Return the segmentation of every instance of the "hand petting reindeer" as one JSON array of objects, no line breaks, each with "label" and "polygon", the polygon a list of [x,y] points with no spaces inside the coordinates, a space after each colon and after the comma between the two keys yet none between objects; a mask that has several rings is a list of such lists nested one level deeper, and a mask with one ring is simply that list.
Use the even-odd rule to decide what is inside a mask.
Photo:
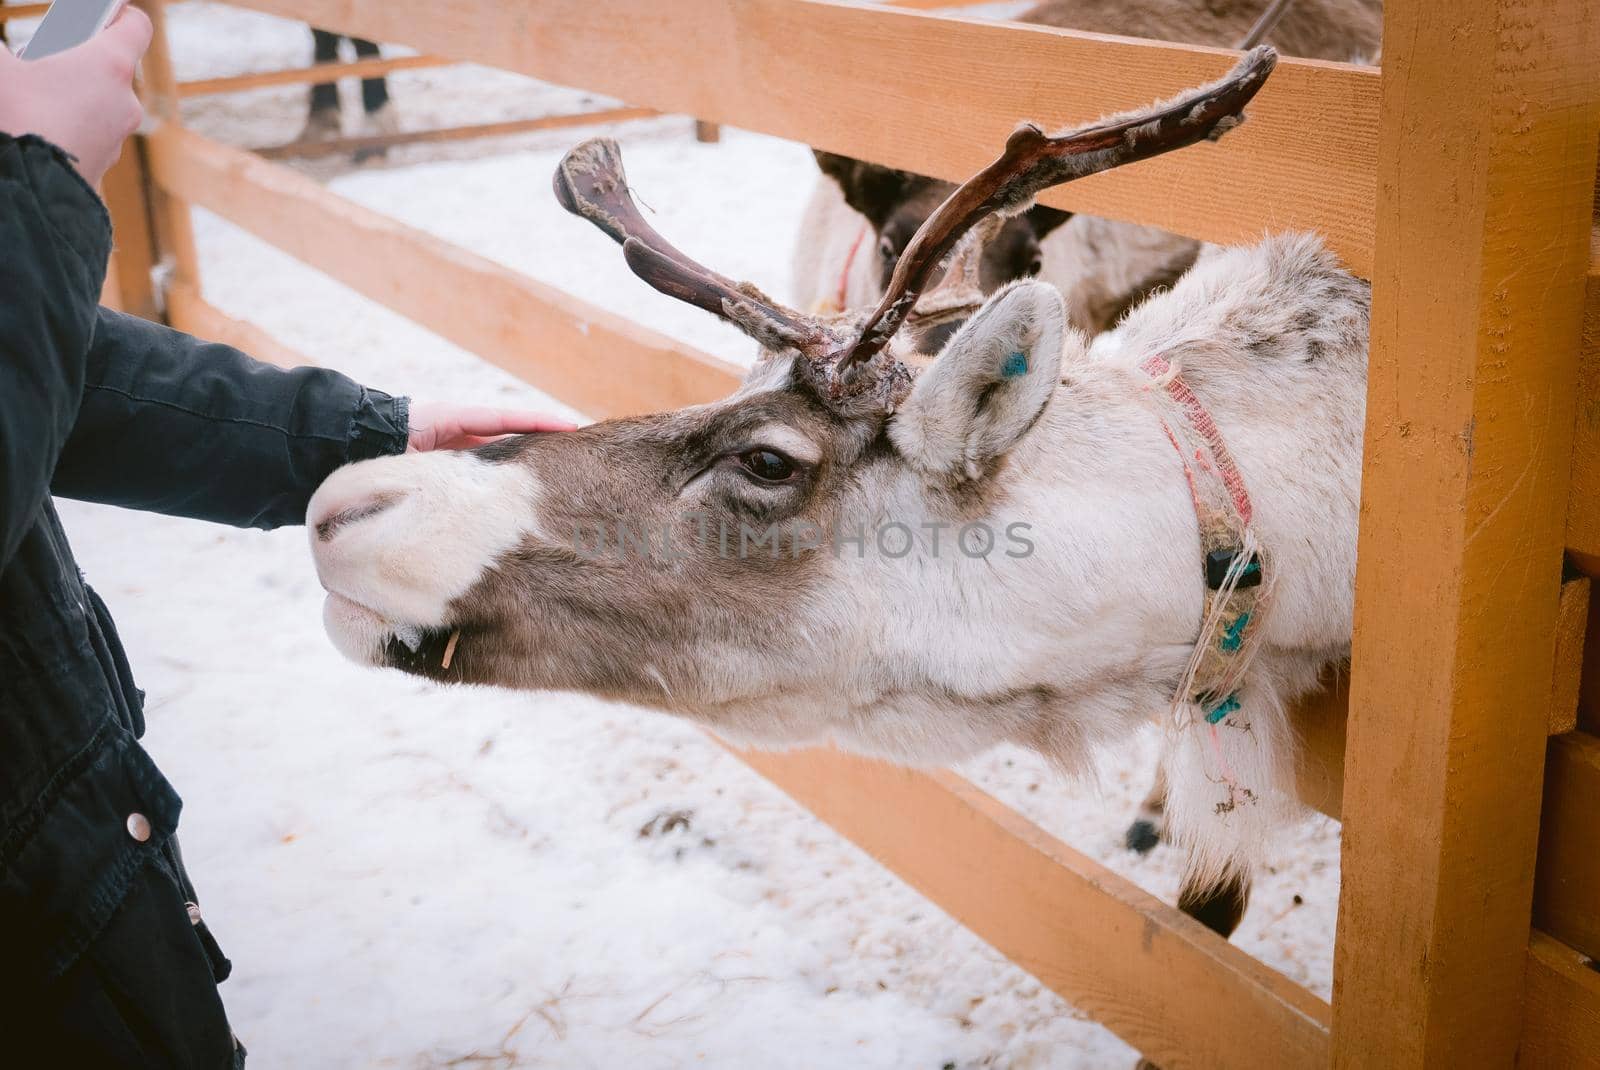
[{"label": "hand petting reindeer", "polygon": [[[736,324],[763,348],[743,387],[724,401],[452,453],[386,458],[341,469],[316,493],[307,518],[331,639],[349,658],[438,680],[579,691],[689,716],[738,741],[772,747],[826,742],[908,763],[947,764],[1005,740],[1032,748],[1065,770],[1081,769],[1096,746],[1116,746],[1161,711],[1170,731],[1168,818],[1191,856],[1181,905],[1210,924],[1242,903],[1268,834],[1294,815],[1291,704],[1348,653],[1351,636],[1369,292],[1310,236],[1288,236],[1207,256],[1172,288],[1130,313],[1114,346],[1088,347],[1051,285],[1020,280],[982,297],[981,246],[1046,187],[1219,137],[1237,124],[1276,62],[1263,47],[1213,85],[1052,138],[1025,124],[999,157],[933,210],[899,259],[881,301],[866,314],[804,315],[698,264],[655,232],[635,208],[616,144],[590,140],[567,154],[554,179],[560,201],[619,242],[630,268],[650,286]],[[583,533],[617,532],[615,544],[597,548]]]}]

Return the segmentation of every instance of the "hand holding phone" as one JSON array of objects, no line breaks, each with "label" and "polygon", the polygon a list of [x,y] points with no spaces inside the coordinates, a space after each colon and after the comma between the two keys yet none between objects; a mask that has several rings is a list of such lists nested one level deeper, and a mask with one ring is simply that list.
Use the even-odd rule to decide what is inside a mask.
[{"label": "hand holding phone", "polygon": [[39,59],[30,44],[28,62],[0,47],[0,132],[16,136],[33,133],[59,146],[74,158],[78,172],[96,187],[104,173],[119,156],[123,142],[137,127],[143,112],[132,85],[135,68],[150,42],[152,29],[148,18],[136,8],[123,8],[102,33],[68,50]]},{"label": "hand holding phone", "polygon": [[122,9],[127,0],[53,0],[35,33],[19,53],[20,57],[31,60],[43,59],[85,43],[104,29]]}]

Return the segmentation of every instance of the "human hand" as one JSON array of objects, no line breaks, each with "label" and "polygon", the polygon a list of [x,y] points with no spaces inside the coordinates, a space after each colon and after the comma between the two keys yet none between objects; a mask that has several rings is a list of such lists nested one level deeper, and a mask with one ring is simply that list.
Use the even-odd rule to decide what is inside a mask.
[{"label": "human hand", "polygon": [[441,449],[462,449],[484,444],[502,436],[513,434],[574,430],[576,425],[550,416],[524,411],[423,402],[410,405],[408,452],[424,452]]},{"label": "human hand", "polygon": [[33,134],[48,140],[75,158],[77,170],[90,185],[95,187],[120,154],[123,142],[138,126],[144,112],[132,88],[135,68],[150,43],[153,29],[147,16],[136,8],[124,7],[112,23],[91,40],[61,53],[33,61],[22,60],[0,45],[0,131],[15,136]]}]

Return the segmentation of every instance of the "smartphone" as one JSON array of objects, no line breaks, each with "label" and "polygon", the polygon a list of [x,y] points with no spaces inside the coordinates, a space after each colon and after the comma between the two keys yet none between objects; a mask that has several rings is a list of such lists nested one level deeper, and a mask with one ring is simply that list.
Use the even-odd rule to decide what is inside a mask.
[{"label": "smartphone", "polygon": [[31,60],[40,59],[72,48],[87,41],[106,27],[127,0],[53,0],[36,31],[19,54],[21,58]]}]

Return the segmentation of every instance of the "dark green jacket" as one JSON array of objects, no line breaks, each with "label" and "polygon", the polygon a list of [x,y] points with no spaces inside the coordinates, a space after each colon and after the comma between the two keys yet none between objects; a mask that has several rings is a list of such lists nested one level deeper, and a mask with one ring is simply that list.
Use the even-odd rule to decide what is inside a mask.
[{"label": "dark green jacket", "polygon": [[406,404],[324,369],[278,370],[233,350],[97,307],[112,238],[107,211],[59,150],[36,138],[0,136],[0,987],[0,1036],[12,1056],[27,1036],[51,1050],[53,1065],[74,1065],[67,1051],[110,1065],[215,1065],[221,1016],[214,985],[229,968],[204,925],[174,838],[182,802],[137,741],[144,731],[142,702],[105,606],[83,580],[52,504],[51,494],[265,529],[302,522],[308,496],[331,471],[348,462],[405,449]]}]

